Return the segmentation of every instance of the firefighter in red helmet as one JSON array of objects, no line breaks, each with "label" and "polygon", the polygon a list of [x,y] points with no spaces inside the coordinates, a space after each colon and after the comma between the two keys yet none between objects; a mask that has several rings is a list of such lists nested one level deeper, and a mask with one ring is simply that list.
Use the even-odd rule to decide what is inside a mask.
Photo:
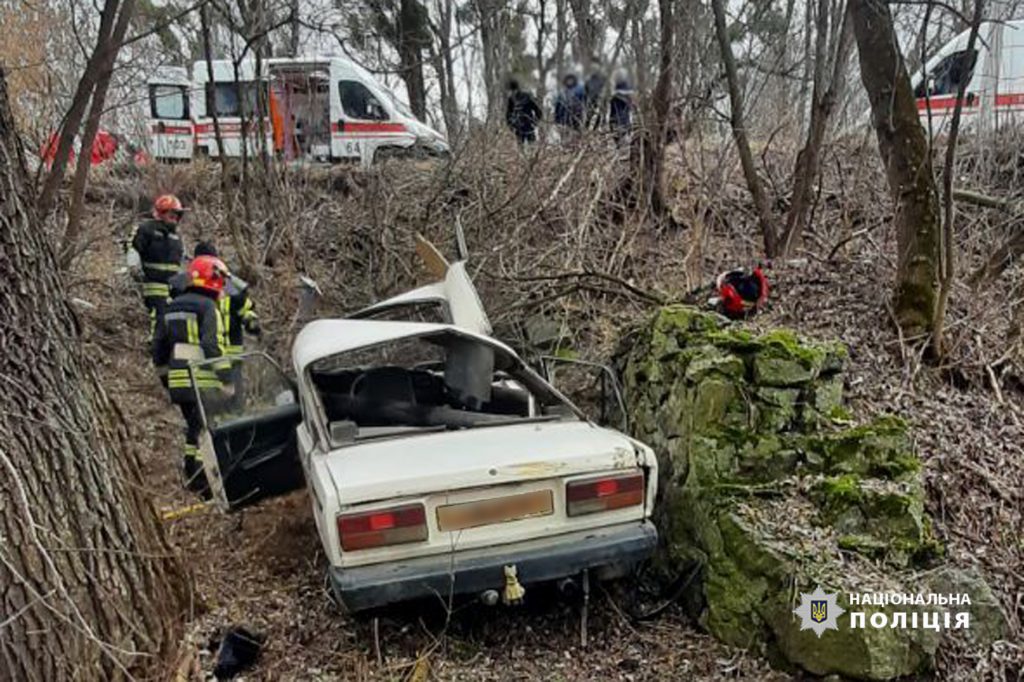
[{"label": "firefighter in red helmet", "polygon": [[177,229],[185,210],[180,200],[172,194],[165,194],[156,198],[153,204],[152,218],[140,224],[130,246],[137,256],[141,269],[142,291],[145,305],[150,315],[150,330],[152,334],[170,296],[168,281],[181,267],[184,251]]},{"label": "firefighter in red helmet", "polygon": [[230,375],[230,362],[223,355],[220,343],[223,331],[218,301],[224,290],[229,273],[223,262],[212,256],[198,256],[190,263],[187,270],[188,284],[186,291],[171,301],[157,321],[152,350],[153,362],[159,369],[166,368],[167,386],[171,401],[179,406],[186,423],[186,438],[183,467],[188,487],[205,495],[209,492],[199,451],[199,437],[202,426],[198,401],[200,393],[214,405],[226,389],[225,383]]}]

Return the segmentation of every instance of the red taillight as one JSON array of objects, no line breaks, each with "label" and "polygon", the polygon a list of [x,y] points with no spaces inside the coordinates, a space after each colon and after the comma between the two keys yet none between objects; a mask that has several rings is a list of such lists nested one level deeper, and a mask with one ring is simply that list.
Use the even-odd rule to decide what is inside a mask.
[{"label": "red taillight", "polygon": [[372,511],[341,515],[337,517],[337,527],[342,549],[348,551],[427,540],[427,532],[425,510],[422,504],[412,504],[404,506]]},{"label": "red taillight", "polygon": [[644,500],[644,476],[642,472],[621,475],[607,476],[568,483],[566,487],[567,511],[568,517],[618,509],[642,504]]}]

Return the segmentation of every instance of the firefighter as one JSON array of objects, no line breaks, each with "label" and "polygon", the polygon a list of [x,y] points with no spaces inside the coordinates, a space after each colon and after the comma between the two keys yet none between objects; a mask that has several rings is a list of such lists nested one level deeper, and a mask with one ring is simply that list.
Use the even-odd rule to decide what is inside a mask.
[{"label": "firefighter", "polygon": [[[187,271],[188,281],[186,290],[168,304],[157,321],[152,350],[154,364],[159,368],[166,367],[167,386],[171,401],[179,406],[186,424],[186,441],[183,464],[187,487],[206,496],[208,487],[199,452],[199,437],[202,425],[198,397],[202,393],[205,409],[215,408],[230,395],[230,364],[223,356],[221,341],[223,333],[218,303],[226,286],[228,270],[221,260],[211,256],[199,256],[190,263]],[[218,359],[215,363],[196,364]]]},{"label": "firefighter", "polygon": [[179,199],[172,194],[158,196],[153,205],[153,218],[140,224],[132,241],[132,250],[136,252],[141,269],[142,289],[144,302],[150,316],[150,334],[152,335],[170,297],[169,280],[181,267],[184,251],[177,229],[185,211]]},{"label": "firefighter", "polygon": [[[261,336],[261,329],[247,282],[235,275],[230,274],[227,279],[223,296],[219,302],[223,325],[222,348],[227,356],[238,355],[244,352],[244,333],[257,337]],[[218,253],[214,245],[207,242],[201,242],[196,247],[195,256],[205,255],[218,257]]]},{"label": "firefighter", "polygon": [[[244,333],[258,337],[262,334],[259,322],[250,293],[248,283],[236,275],[229,274],[225,283],[224,294],[217,302],[222,316],[222,332],[221,345],[224,355],[238,355],[244,352]],[[172,299],[186,290],[188,280],[188,273],[183,271],[175,275],[169,282]],[[218,251],[212,243],[203,241],[197,244],[194,251],[194,257],[205,256],[219,257]]]}]

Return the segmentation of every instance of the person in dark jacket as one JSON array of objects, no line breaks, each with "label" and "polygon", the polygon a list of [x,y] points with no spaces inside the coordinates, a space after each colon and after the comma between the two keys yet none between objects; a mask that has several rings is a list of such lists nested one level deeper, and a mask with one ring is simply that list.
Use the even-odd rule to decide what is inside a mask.
[{"label": "person in dark jacket", "polygon": [[583,86],[579,84],[576,74],[569,73],[564,76],[562,83],[562,89],[556,98],[555,105],[555,124],[579,130],[583,122],[585,103],[585,92]]},{"label": "person in dark jacket", "polygon": [[[221,347],[225,356],[238,355],[244,352],[244,334],[260,337],[262,332],[248,283],[234,274],[228,274],[223,294],[218,300],[218,306],[222,316],[222,332]],[[169,282],[172,298],[184,293],[188,286],[189,279],[187,271],[180,271]],[[219,254],[214,244],[204,241],[198,243],[194,250],[194,257],[207,256],[219,258]]]},{"label": "person in dark jacket", "polygon": [[633,92],[625,75],[619,75],[616,79],[613,93],[609,103],[609,127],[617,141],[622,141],[628,134],[632,126]]},{"label": "person in dark jacket", "polygon": [[584,95],[586,106],[586,124],[588,129],[598,129],[603,123],[603,99],[606,79],[599,67],[595,66],[591,74],[587,79],[584,86]]},{"label": "person in dark jacket", "polygon": [[221,346],[223,333],[218,303],[224,289],[228,273],[226,266],[218,258],[202,255],[192,261],[188,269],[189,282],[186,291],[169,302],[157,322],[152,349],[152,359],[159,372],[166,372],[167,387],[171,401],[179,406],[186,424],[186,442],[183,461],[184,474],[189,489],[208,495],[208,485],[203,470],[198,441],[202,425],[198,400],[201,393],[207,410],[218,404],[225,391],[225,381],[230,379],[230,363],[224,356]]},{"label": "person in dark jacket", "polygon": [[505,116],[507,124],[516,135],[519,142],[523,143],[536,141],[536,133],[537,125],[542,117],[542,111],[537,101],[532,94],[521,89],[517,80],[513,79],[508,82],[508,93]]},{"label": "person in dark jacket", "polygon": [[153,218],[140,224],[132,240],[132,248],[138,255],[140,261],[143,299],[150,316],[150,335],[152,335],[170,297],[168,282],[181,267],[184,250],[177,228],[185,212],[181,202],[176,196],[168,194],[159,197],[154,201]]}]

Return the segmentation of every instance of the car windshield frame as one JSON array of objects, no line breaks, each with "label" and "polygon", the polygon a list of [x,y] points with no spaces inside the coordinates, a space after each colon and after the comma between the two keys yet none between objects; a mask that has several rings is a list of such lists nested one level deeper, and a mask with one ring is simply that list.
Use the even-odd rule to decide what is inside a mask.
[{"label": "car windshield frame", "polygon": [[[588,417],[565,396],[530,367],[514,352],[484,337],[464,333],[449,327],[418,334],[401,336],[345,349],[310,362],[303,368],[299,390],[306,393],[320,438],[329,452],[380,440],[411,437],[449,432],[452,428],[435,425],[414,426],[396,425],[393,432],[385,431],[386,427],[368,427],[383,430],[372,434],[357,433],[351,438],[340,442],[331,437],[331,422],[323,399],[324,394],[313,378],[317,364],[336,361],[345,356],[410,341],[428,342],[435,337],[467,340],[488,347],[495,355],[495,365],[503,367],[499,372],[519,384],[535,400],[546,394],[549,406],[556,411],[545,414],[491,419],[468,425],[460,426],[458,430],[475,430],[483,428],[569,420],[590,421]],[[362,371],[373,370],[375,366],[365,366]]]}]

